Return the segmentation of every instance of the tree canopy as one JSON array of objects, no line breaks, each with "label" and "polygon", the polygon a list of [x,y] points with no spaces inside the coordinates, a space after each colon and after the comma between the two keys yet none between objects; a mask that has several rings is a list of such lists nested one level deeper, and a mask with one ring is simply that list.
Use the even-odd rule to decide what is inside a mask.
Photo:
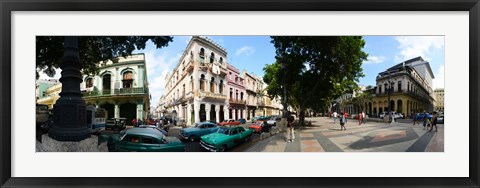
[{"label": "tree canopy", "polygon": [[[268,84],[267,89],[268,95],[272,97],[283,96],[282,83],[285,82],[287,90],[287,104],[295,108],[300,114],[300,123],[303,124],[304,113],[307,108],[315,110],[321,110],[333,99],[348,91],[356,90],[358,87],[357,83],[359,78],[364,76],[361,66],[363,61],[367,59],[368,54],[362,51],[365,42],[361,36],[272,36],[271,40],[276,50],[276,62],[264,67],[265,74],[263,78],[265,83]],[[285,62],[285,69],[282,69],[282,62]],[[283,75],[283,70],[287,71],[286,76]]]},{"label": "tree canopy", "polygon": [[[151,40],[156,46],[156,48],[161,48],[169,45],[167,44],[173,41],[171,36],[80,36],[78,39],[78,46],[80,59],[81,61],[83,74],[94,74],[98,72],[97,64],[102,61],[106,61],[110,60],[115,61],[116,58],[121,56],[125,57],[131,54],[133,50],[137,49],[138,50],[145,48],[147,41]],[[55,74],[55,68],[59,68],[63,56],[64,46],[64,36],[36,36],[36,77],[39,78],[39,71],[42,71],[52,78]]]}]

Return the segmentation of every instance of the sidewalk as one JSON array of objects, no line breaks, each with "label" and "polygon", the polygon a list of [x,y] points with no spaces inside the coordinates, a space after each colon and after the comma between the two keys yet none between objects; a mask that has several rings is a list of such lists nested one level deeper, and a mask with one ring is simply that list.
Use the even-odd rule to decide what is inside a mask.
[{"label": "sidewalk", "polygon": [[382,122],[375,122],[369,121],[364,125],[358,125],[358,121],[350,119],[346,125],[347,131],[340,131],[340,126],[337,121],[334,125],[332,118],[320,117],[306,118],[306,120],[312,122],[312,126],[304,127],[295,130],[295,141],[288,144],[285,140],[285,132],[279,133],[265,139],[259,141],[247,149],[246,152],[345,152],[435,152],[444,152],[444,143],[443,124],[438,125],[439,131],[428,132],[420,125],[413,125],[407,121],[398,122],[392,125]]}]

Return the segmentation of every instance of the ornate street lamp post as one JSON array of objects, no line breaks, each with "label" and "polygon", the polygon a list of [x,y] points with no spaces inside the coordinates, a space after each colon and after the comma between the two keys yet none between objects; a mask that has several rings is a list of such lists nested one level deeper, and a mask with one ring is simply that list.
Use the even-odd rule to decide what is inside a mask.
[{"label": "ornate street lamp post", "polygon": [[60,68],[62,69],[60,81],[62,84],[62,90],[59,98],[54,106],[54,124],[49,131],[48,136],[59,141],[80,141],[90,137],[90,132],[86,125],[86,108],[85,101],[81,98],[80,85],[82,81],[82,77],[80,70],[82,67],[80,61],[78,47],[78,37],[72,36],[66,36],[64,44],[64,55]]}]

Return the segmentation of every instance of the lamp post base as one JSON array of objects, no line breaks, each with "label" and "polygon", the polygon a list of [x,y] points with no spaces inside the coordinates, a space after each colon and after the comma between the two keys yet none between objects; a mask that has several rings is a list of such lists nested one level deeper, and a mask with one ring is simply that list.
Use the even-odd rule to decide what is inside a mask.
[{"label": "lamp post base", "polygon": [[94,135],[91,136],[91,137],[78,142],[79,141],[58,141],[44,134],[43,136],[42,134],[42,142],[37,142],[36,152],[41,152],[108,152],[108,149],[107,142],[101,143],[99,146],[98,141],[98,137]]}]

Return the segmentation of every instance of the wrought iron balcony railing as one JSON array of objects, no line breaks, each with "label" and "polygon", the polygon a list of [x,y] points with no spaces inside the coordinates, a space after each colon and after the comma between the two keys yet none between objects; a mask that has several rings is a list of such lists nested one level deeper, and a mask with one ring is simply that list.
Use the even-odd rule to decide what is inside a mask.
[{"label": "wrought iron balcony railing", "polygon": [[121,95],[143,94],[148,94],[148,89],[144,87],[139,87],[135,88],[128,88],[112,89],[100,90],[88,92],[83,93],[83,96],[86,97],[108,96]]}]

